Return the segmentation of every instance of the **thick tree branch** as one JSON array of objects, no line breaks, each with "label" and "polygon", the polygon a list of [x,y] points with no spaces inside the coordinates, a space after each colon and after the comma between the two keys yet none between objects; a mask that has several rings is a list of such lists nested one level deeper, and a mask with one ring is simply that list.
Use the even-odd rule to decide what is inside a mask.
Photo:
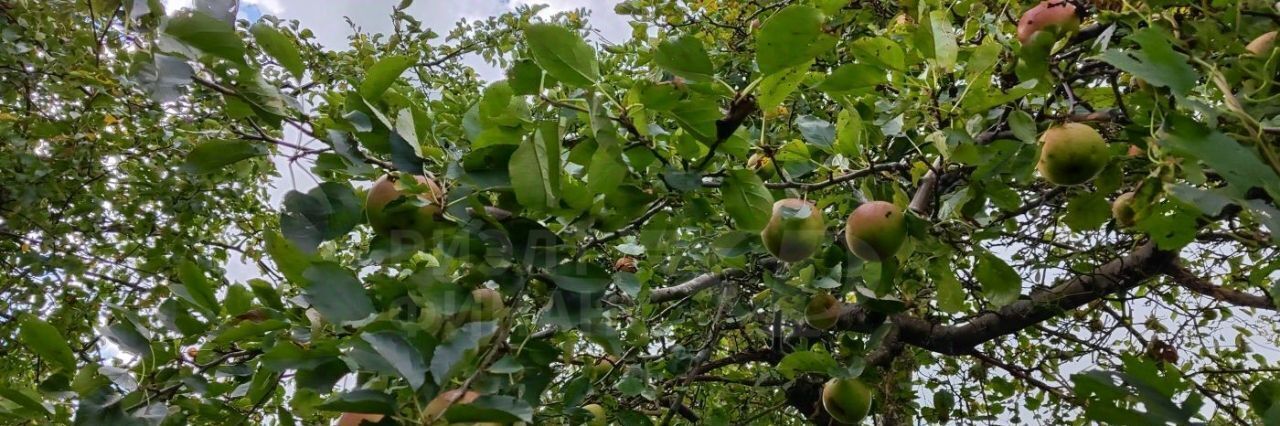
[{"label": "thick tree branch", "polygon": [[[1174,259],[1175,253],[1158,249],[1154,243],[1147,242],[1125,256],[1100,266],[1090,273],[1080,275],[1045,291],[1034,292],[1029,296],[994,311],[979,315],[964,323],[953,325],[940,325],[930,320],[903,313],[892,315],[887,319],[900,328],[903,343],[946,355],[966,355],[979,345],[1003,336],[1012,334],[1098,299],[1128,290],[1165,271]],[[878,325],[876,315],[857,305],[845,305],[836,329],[867,333],[872,332]]]},{"label": "thick tree branch", "polygon": [[649,299],[649,303],[661,303],[681,299],[685,297],[693,295],[703,290],[717,286],[722,283],[724,279],[740,277],[745,274],[742,270],[734,269],[728,269],[719,273],[708,273],[697,276],[680,284],[668,287],[660,288],[651,291]]},{"label": "thick tree branch", "polygon": [[1214,285],[1207,280],[1199,276],[1182,266],[1173,266],[1165,273],[1179,285],[1192,291],[1226,303],[1238,306],[1280,311],[1269,296],[1251,294]]},{"label": "thick tree branch", "polygon": [[922,177],[920,184],[909,205],[909,209],[922,218],[929,218],[935,191],[939,180],[938,171],[943,165],[942,157],[934,161],[932,166],[928,172]]}]

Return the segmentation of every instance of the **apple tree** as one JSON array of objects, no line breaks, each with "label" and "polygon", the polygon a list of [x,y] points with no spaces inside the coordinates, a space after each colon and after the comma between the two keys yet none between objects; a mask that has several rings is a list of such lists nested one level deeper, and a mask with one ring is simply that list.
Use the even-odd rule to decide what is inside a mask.
[{"label": "apple tree", "polygon": [[345,46],[326,46],[296,20],[243,18],[234,0],[195,0],[191,9],[166,10],[158,0],[0,0],[0,423],[27,424],[566,424],[1280,424],[1280,365],[1276,322],[1280,208],[1280,52],[1275,44],[1280,13],[1270,1],[1087,0],[624,0],[613,8],[631,25],[602,37],[588,10],[557,12],[525,6],[438,32],[420,22],[434,2],[405,0],[387,10],[393,31],[379,35],[356,28]]}]

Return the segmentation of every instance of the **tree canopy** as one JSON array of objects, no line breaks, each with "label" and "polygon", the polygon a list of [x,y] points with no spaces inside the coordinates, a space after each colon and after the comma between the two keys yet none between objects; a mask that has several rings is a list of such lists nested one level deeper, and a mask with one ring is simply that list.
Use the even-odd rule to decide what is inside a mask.
[{"label": "tree canopy", "polygon": [[[613,11],[630,19],[629,39],[601,38],[586,9],[558,13],[522,5],[503,15],[462,21],[444,35],[422,25],[412,0],[388,10],[394,32],[374,35],[355,28],[347,46],[324,46],[295,20],[243,18],[235,0],[196,0],[191,10],[166,11],[158,0],[0,0],[0,423],[27,424],[339,424],[830,424],[841,421],[887,424],[1280,424],[1280,352],[1276,326],[1280,197],[1280,54],[1275,42],[1280,13],[1269,1],[1090,0],[624,0]],[[469,64],[481,64],[506,76],[489,82]]]}]

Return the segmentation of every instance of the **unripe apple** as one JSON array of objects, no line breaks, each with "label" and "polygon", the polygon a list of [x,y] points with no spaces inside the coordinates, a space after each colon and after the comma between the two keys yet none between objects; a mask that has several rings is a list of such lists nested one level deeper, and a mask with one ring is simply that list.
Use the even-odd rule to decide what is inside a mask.
[{"label": "unripe apple", "polygon": [[798,262],[811,256],[819,247],[825,238],[825,223],[822,214],[812,202],[793,198],[787,198],[774,203],[770,220],[767,225],[761,232],[761,237],[766,248],[777,258],[789,262]]},{"label": "unripe apple", "polygon": [[381,422],[385,415],[381,414],[360,413],[344,412],[339,418],[335,426],[352,426],[371,425]]},{"label": "unripe apple", "polygon": [[582,408],[592,413],[593,417],[587,424],[590,426],[606,426],[608,422],[607,413],[605,409],[601,405],[592,403],[584,406]]},{"label": "unripe apple", "polygon": [[471,295],[473,303],[472,307],[469,312],[468,316],[471,321],[491,321],[500,317],[504,308],[504,304],[502,296],[499,292],[488,288],[480,288],[472,291]]},{"label": "unripe apple", "polygon": [[[443,418],[443,414],[453,403],[460,404],[468,404],[476,400],[480,395],[477,393],[469,390],[464,393],[459,389],[453,389],[442,392],[429,402],[423,411],[422,416],[423,424],[430,424],[434,425],[447,424]],[[435,423],[428,423],[432,419],[436,419]]]},{"label": "unripe apple", "polygon": [[398,178],[388,174],[379,178],[369,190],[366,200],[366,212],[371,226],[379,233],[385,233],[396,230],[416,230],[426,232],[430,231],[439,214],[443,213],[444,192],[434,180],[423,176],[414,176],[418,183],[427,187],[429,192],[418,195],[419,199],[427,203],[415,212],[411,212],[401,208],[395,208],[391,211],[386,211],[389,204],[405,195],[397,185]]},{"label": "unripe apple", "polygon": [[1251,54],[1257,56],[1263,56],[1268,55],[1274,46],[1277,36],[1277,31],[1273,31],[1261,35],[1252,40],[1246,47],[1246,50]]},{"label": "unripe apple", "polygon": [[1067,0],[1045,0],[1025,12],[1019,20],[1017,28],[1017,36],[1020,42],[1025,45],[1031,44],[1033,35],[1043,31],[1053,35],[1055,39],[1074,32],[1078,30],[1081,22],[1076,6]]},{"label": "unripe apple", "polygon": [[860,422],[868,415],[872,398],[870,390],[857,379],[837,379],[829,380],[823,387],[822,398],[823,407],[831,417],[843,423],[856,424]]},{"label": "unripe apple", "polygon": [[776,166],[772,158],[762,153],[755,153],[749,158],[747,163],[748,167],[755,172],[757,176],[766,181],[776,176],[777,172]]},{"label": "unripe apple", "polygon": [[906,219],[901,209],[892,203],[881,201],[872,201],[859,206],[848,217],[845,230],[846,244],[855,255],[866,261],[881,261],[895,255],[905,241],[907,234]]},{"label": "unripe apple", "polygon": [[598,380],[604,377],[616,368],[618,358],[613,356],[607,356],[596,360],[592,366],[590,371],[593,379]]},{"label": "unripe apple", "polygon": [[839,319],[840,305],[837,299],[829,293],[825,292],[815,294],[811,297],[806,307],[806,321],[810,326],[818,329],[827,330],[835,326]]},{"label": "unripe apple", "polygon": [[1122,228],[1127,228],[1135,225],[1136,212],[1133,205],[1135,194],[1134,192],[1127,192],[1118,196],[1113,202],[1111,211],[1113,218],[1118,226]]},{"label": "unripe apple", "polygon": [[1066,124],[1048,129],[1041,137],[1042,149],[1037,167],[1042,176],[1050,182],[1059,185],[1076,185],[1086,183],[1097,175],[1106,165],[1109,159],[1106,143],[1100,134],[1090,126],[1079,123],[1066,123]]},{"label": "unripe apple", "polygon": [[622,272],[636,273],[638,269],[637,264],[637,260],[634,258],[629,256],[625,256],[620,258],[615,261],[614,267],[615,271]]}]

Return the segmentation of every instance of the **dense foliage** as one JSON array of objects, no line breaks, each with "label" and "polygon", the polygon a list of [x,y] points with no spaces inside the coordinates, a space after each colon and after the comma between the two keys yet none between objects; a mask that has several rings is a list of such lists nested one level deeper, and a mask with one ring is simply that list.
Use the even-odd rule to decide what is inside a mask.
[{"label": "dense foliage", "polygon": [[[391,10],[393,34],[355,33],[343,49],[324,48],[297,21],[238,19],[235,0],[196,0],[194,10],[165,11],[157,0],[0,0],[0,424],[317,424],[343,416],[400,424],[466,423],[637,424],[829,424],[837,419],[878,423],[1191,424],[1280,424],[1275,230],[1280,229],[1280,53],[1274,41],[1280,12],[1261,0],[1022,1],[1018,0],[625,0],[614,9],[632,20],[629,40],[605,40],[593,34],[586,10],[558,13],[523,7],[437,35],[415,19],[411,0]],[[269,182],[305,169],[277,206]],[[505,70],[505,81],[484,82],[466,60]]]}]

